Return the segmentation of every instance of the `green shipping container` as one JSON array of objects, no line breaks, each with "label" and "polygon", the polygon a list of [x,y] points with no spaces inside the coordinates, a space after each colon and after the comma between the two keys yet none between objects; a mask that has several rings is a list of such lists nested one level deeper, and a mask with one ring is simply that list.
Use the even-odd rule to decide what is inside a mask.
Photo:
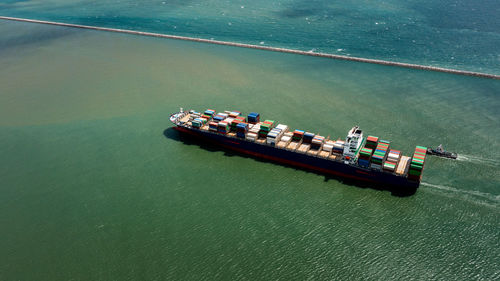
[{"label": "green shipping container", "polygon": [[412,163],[418,163],[422,165],[423,165],[425,161],[420,159],[414,158],[413,158],[411,162]]},{"label": "green shipping container", "polygon": [[411,164],[410,165],[410,170],[416,170],[420,171],[424,168],[422,167],[417,165]]},{"label": "green shipping container", "polygon": [[420,176],[422,172],[421,171],[409,170],[409,172],[407,172],[411,175]]}]

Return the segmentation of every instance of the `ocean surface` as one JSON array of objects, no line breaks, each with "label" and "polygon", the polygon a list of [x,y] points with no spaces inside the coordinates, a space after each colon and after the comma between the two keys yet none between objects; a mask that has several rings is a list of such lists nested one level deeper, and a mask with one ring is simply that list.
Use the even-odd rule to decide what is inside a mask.
[{"label": "ocean surface", "polygon": [[[0,20],[0,280],[498,280],[500,252],[500,81],[402,68],[163,39]],[[355,123],[368,134],[381,136],[408,155],[415,145],[435,146],[441,143],[460,155],[457,161],[428,157],[420,189],[411,197],[394,197],[390,192],[354,186],[321,175],[236,155],[186,138],[173,131],[167,117],[181,107],[202,110],[207,108],[260,112],[263,117],[334,138],[343,137]],[[214,14],[219,11],[210,2],[153,2],[135,7],[129,2],[92,1],[74,2],[72,9],[63,1],[3,1],[0,14],[111,25],[133,29],[154,28],[143,24],[151,16],[144,11],[161,14],[152,4],[176,7],[177,18],[189,18],[188,10]],[[484,64],[494,71],[499,58],[480,54],[474,58],[462,53],[467,70]],[[102,14],[135,14],[126,27],[120,19],[114,23],[91,18],[98,10]],[[420,62],[440,59],[439,51],[434,52],[430,41],[420,46],[430,52],[427,57],[403,56],[395,49],[398,57]],[[259,1],[248,3],[227,2],[232,12],[268,4]],[[389,11],[404,18],[397,9],[387,3],[381,14]],[[247,21],[261,22],[264,13],[254,10],[255,18]],[[475,33],[494,38],[498,29]],[[362,35],[357,43],[362,56],[363,42],[371,38]],[[376,11],[374,2],[364,2],[366,11]],[[293,43],[298,33],[279,35]],[[289,13],[287,21],[299,21],[303,16]],[[327,8],[311,4],[302,9],[312,6],[318,14]],[[452,21],[435,22],[445,30]],[[323,32],[306,33],[316,40]],[[214,36],[201,28],[198,36]],[[207,31],[213,27],[218,21],[207,21]],[[494,44],[489,41],[475,50]]]},{"label": "ocean surface", "polygon": [[125,0],[5,0],[0,3],[0,15],[7,16],[145,31],[228,41],[294,49],[429,65],[494,74],[500,74],[500,6],[497,0],[413,0],[337,1],[315,0],[204,0],[151,0],[147,1]]}]

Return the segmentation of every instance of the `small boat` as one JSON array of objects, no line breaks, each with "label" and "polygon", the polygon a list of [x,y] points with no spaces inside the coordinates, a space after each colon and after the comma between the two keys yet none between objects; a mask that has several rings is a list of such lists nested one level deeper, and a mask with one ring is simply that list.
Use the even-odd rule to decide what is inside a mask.
[{"label": "small boat", "polygon": [[455,153],[446,151],[443,147],[441,143],[437,148],[433,149],[434,148],[428,148],[427,150],[427,154],[453,159],[456,159],[458,155]]}]

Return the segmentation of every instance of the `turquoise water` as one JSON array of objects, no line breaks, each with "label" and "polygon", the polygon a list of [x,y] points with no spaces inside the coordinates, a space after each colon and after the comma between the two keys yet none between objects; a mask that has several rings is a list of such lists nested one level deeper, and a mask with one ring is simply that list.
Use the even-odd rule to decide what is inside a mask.
[{"label": "turquoise water", "polygon": [[[0,21],[0,158],[0,223],[0,280],[363,280],[498,280],[500,197],[500,113],[500,81],[494,80],[244,49],[110,33]],[[316,174],[242,157],[185,139],[170,129],[168,116],[180,107],[207,108],[255,111],[293,127],[341,138],[356,123],[367,132],[390,140],[407,155],[415,145],[436,145],[440,143],[462,155],[458,161],[428,158],[421,187],[413,197],[393,197],[389,192],[353,186]]]},{"label": "turquoise water", "polygon": [[138,30],[255,44],[329,53],[445,67],[496,74],[500,74],[500,32],[500,5],[494,0],[475,1],[471,0],[440,0],[408,1],[386,0],[371,1],[279,0],[232,1],[212,0],[197,0],[181,1],[177,0],[153,1],[107,0],[103,1],[81,0],[53,0],[47,1],[33,0],[9,1],[0,2],[0,15],[67,22],[81,24]]}]

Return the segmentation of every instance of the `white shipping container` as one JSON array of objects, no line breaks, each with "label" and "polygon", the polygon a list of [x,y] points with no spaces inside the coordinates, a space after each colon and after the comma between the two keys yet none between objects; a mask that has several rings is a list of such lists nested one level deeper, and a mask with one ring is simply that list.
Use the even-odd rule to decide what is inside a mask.
[{"label": "white shipping container", "polygon": [[323,150],[331,152],[329,151],[332,151],[333,147],[333,145],[325,144],[323,146]]},{"label": "white shipping container", "polygon": [[246,135],[246,139],[251,141],[255,141],[257,138],[257,134],[253,133],[249,133]]},{"label": "white shipping container", "polygon": [[389,154],[388,157],[388,159],[392,159],[397,160],[401,157],[399,155],[395,156],[394,154]]},{"label": "white shipping container", "polygon": [[276,126],[276,128],[281,130],[285,132],[288,131],[288,126],[283,124],[278,124],[278,126]]}]

